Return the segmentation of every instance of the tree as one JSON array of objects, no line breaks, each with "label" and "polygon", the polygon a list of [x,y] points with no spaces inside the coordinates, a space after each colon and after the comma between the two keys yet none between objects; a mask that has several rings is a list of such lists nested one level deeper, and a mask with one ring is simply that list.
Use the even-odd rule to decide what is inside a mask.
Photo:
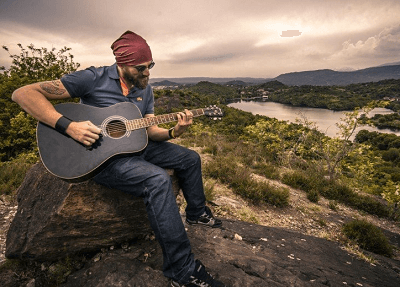
[{"label": "tree", "polygon": [[316,163],[321,165],[321,169],[325,171],[330,180],[335,180],[340,170],[344,159],[349,156],[350,153],[360,146],[350,140],[354,134],[355,130],[360,124],[360,118],[363,116],[368,114],[371,110],[377,106],[377,102],[372,102],[361,109],[355,109],[354,111],[345,113],[345,117],[338,123],[336,124],[339,129],[338,136],[333,138],[328,137],[320,133],[316,133],[316,127],[305,119],[298,121],[302,124],[310,128],[310,130],[315,132],[310,134],[302,140],[304,145],[309,145],[316,156]]},{"label": "tree", "polygon": [[[20,49],[20,54],[11,54],[7,46],[2,46],[3,49],[8,52],[12,61],[10,68],[0,67],[0,104],[2,108],[0,112],[0,135],[1,139],[0,146],[0,161],[7,161],[16,157],[19,153],[34,149],[36,144],[35,139],[35,129],[36,121],[26,114],[25,112],[21,113],[20,107],[11,100],[11,96],[14,90],[22,86],[36,82],[52,80],[61,78],[65,74],[73,72],[81,65],[74,62],[73,57],[69,52],[70,48],[65,47],[56,52],[56,47],[49,50],[46,48],[35,48],[33,44],[29,45],[25,49],[21,44],[17,44]],[[24,129],[18,130],[21,126]]]}]

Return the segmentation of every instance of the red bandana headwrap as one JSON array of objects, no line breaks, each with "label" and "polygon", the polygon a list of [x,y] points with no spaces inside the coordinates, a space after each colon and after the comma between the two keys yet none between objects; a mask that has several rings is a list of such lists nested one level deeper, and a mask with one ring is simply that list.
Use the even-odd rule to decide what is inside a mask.
[{"label": "red bandana headwrap", "polygon": [[119,37],[111,46],[116,59],[116,61],[119,66],[124,65],[135,66],[152,60],[152,56],[150,48],[146,41],[140,36],[130,31],[127,31]]}]

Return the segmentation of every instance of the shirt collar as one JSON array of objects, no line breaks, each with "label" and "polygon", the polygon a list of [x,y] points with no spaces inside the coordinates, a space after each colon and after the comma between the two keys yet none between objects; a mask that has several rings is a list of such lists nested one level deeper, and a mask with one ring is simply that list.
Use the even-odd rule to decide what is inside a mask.
[{"label": "shirt collar", "polygon": [[108,70],[108,75],[110,78],[118,80],[119,78],[118,72],[117,69],[117,65],[115,62],[113,65],[112,64]]},{"label": "shirt collar", "polygon": [[[114,65],[109,66],[108,72],[108,76],[113,79],[118,80],[119,80],[119,76],[117,68],[117,63],[112,64]],[[146,89],[142,89],[135,87],[133,87],[133,89],[129,91],[132,92],[134,92],[144,90]]]}]

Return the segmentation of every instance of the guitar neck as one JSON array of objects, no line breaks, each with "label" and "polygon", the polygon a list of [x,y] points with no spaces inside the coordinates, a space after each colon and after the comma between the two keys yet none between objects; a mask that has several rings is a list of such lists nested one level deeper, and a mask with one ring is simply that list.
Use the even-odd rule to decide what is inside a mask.
[{"label": "guitar neck", "polygon": [[[130,120],[126,122],[126,126],[128,130],[138,130],[136,129],[146,128],[150,126],[177,121],[178,119],[177,113],[169,113],[171,114],[166,114],[153,117],[149,117],[145,118]],[[190,111],[193,115],[193,117],[196,117],[201,116],[205,114],[204,109],[196,109]]]}]

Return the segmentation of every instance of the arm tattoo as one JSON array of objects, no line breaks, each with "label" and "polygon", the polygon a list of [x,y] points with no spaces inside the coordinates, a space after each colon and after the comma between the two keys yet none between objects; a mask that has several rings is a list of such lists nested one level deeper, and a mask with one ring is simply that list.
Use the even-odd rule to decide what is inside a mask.
[{"label": "arm tattoo", "polygon": [[61,95],[65,93],[66,91],[65,89],[61,88],[60,87],[60,81],[58,80],[52,80],[54,81],[40,83],[40,87],[45,91],[50,94],[57,95]]}]

